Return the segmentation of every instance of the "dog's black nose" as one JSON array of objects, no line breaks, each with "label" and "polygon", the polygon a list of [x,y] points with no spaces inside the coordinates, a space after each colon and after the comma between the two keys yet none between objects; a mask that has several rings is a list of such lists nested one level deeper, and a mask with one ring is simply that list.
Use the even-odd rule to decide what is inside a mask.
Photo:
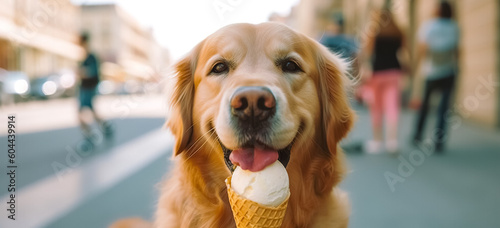
[{"label": "dog's black nose", "polygon": [[241,87],[236,90],[232,96],[230,102],[232,115],[237,117],[241,121],[245,123],[253,124],[257,121],[263,121],[268,119],[275,113],[276,105],[276,100],[274,96],[270,90],[266,87],[254,86],[250,86],[246,87]]}]

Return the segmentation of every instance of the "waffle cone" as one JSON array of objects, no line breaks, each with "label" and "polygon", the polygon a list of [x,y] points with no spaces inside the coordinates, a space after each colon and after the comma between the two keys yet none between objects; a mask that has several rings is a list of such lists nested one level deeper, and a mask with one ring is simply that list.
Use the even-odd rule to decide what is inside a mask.
[{"label": "waffle cone", "polygon": [[231,177],[227,177],[226,182],[229,200],[237,228],[280,228],[284,218],[288,203],[289,195],[279,206],[275,207],[266,206],[252,201],[244,198],[237,194],[231,187]]}]

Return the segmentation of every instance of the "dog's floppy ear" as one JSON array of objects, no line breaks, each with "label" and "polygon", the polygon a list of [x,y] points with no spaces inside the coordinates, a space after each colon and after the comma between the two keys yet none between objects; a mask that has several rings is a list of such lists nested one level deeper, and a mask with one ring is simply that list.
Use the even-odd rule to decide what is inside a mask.
[{"label": "dog's floppy ear", "polygon": [[195,47],[189,54],[174,65],[175,74],[172,82],[173,85],[168,92],[171,98],[170,104],[171,108],[169,117],[166,124],[170,129],[176,138],[173,154],[177,155],[188,148],[191,142],[193,127],[192,112],[195,88],[194,81],[194,73],[196,68],[198,56],[203,42]]},{"label": "dog's floppy ear", "polygon": [[337,145],[340,140],[345,137],[352,126],[354,121],[355,115],[348,102],[347,92],[350,88],[351,81],[347,76],[348,64],[341,58],[333,54],[326,48],[320,44],[316,43],[319,83],[318,87],[322,108],[323,134],[326,138],[326,143],[330,154],[335,154],[337,150]]}]

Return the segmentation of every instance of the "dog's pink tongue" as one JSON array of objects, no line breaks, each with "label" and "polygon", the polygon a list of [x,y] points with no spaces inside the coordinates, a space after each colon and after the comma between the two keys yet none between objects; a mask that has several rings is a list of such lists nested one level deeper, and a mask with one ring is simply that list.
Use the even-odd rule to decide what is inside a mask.
[{"label": "dog's pink tongue", "polygon": [[277,160],[279,156],[277,151],[275,150],[256,148],[243,148],[237,149],[232,151],[229,158],[233,164],[240,166],[244,170],[248,170],[252,172],[256,172],[260,171]]}]

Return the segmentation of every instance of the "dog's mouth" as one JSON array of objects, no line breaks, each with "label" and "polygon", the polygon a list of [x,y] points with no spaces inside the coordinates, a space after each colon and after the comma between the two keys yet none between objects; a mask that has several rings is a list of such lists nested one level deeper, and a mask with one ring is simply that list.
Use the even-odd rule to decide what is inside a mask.
[{"label": "dog's mouth", "polygon": [[260,171],[277,160],[282,163],[285,168],[287,166],[290,159],[290,152],[292,147],[295,140],[292,141],[289,145],[284,148],[280,149],[276,149],[261,142],[257,140],[253,140],[244,144],[244,145],[239,148],[233,150],[226,148],[219,138],[219,143],[223,151],[225,163],[228,168],[232,173],[236,167],[236,166],[240,166],[242,169],[247,170],[254,172]]}]

